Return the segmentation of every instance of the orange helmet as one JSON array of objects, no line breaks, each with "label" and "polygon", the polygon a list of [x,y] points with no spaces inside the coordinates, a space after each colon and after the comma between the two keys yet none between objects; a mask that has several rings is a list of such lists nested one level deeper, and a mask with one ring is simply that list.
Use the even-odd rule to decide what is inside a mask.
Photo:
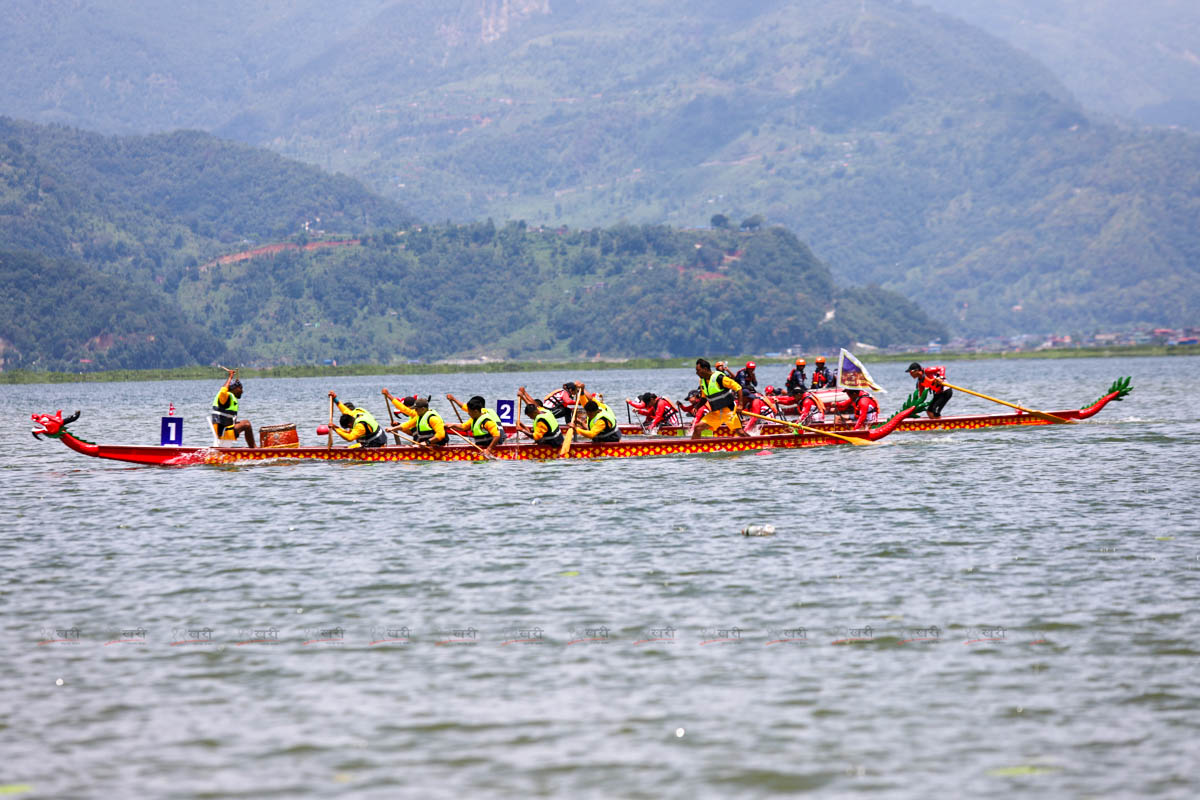
[{"label": "orange helmet", "polygon": [[826,360],[824,356],[819,356],[815,358],[815,363],[820,364],[824,364]]},{"label": "orange helmet", "polygon": [[806,366],[806,360],[803,358],[799,358],[795,360],[795,365],[801,367]]}]

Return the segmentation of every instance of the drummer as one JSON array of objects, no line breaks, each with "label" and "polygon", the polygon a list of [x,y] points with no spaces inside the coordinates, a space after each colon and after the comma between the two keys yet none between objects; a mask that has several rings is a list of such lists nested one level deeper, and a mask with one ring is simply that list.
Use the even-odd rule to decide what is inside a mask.
[{"label": "drummer", "polygon": [[257,447],[252,425],[248,420],[237,420],[239,401],[243,393],[242,383],[235,378],[236,370],[226,369],[228,375],[225,383],[218,392],[212,404],[211,422],[215,438],[219,441],[235,441],[244,434],[247,446],[251,448]]}]

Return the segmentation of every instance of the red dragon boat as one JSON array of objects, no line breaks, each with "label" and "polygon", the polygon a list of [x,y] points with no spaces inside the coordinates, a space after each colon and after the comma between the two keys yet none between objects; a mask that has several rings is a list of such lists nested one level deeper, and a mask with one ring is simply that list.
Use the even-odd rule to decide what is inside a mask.
[{"label": "red dragon boat", "polygon": [[[181,466],[201,464],[216,465],[265,460],[324,460],[377,462],[400,461],[481,461],[487,458],[480,449],[472,445],[450,445],[437,449],[412,446],[389,446],[378,448],[322,447],[204,447],[101,445],[78,438],[66,428],[80,417],[79,411],[64,419],[60,410],[55,414],[31,414],[36,426],[32,431],[35,438],[43,436],[59,439],[69,448],[84,455],[144,465]],[[789,449],[851,444],[846,438],[878,441],[894,431],[903,421],[926,407],[927,399],[914,393],[904,407],[884,424],[869,430],[851,431],[836,437],[819,433],[784,433],[747,437],[718,436],[695,439],[675,437],[671,439],[650,438],[609,443],[582,441],[573,445],[564,455],[556,448],[527,443],[506,443],[493,448],[492,457],[498,460],[538,460],[623,458],[688,454],[749,452],[767,449]]]},{"label": "red dragon boat", "polygon": [[[923,418],[911,414],[895,427],[895,433],[979,429],[995,427],[1022,426],[1040,426],[1061,424],[1037,415],[1018,412],[1014,413],[966,415],[949,415],[934,419]],[[1116,380],[1110,387],[1108,391],[1093,403],[1082,408],[1041,412],[1046,415],[1072,421],[1085,420],[1095,415],[1111,402],[1119,402],[1132,391],[1130,376]],[[852,417],[844,418],[840,417],[835,420],[805,423],[808,427],[835,432],[848,432],[852,430]],[[690,425],[677,426],[662,426],[656,431],[657,436],[673,437],[690,435]],[[781,434],[792,430],[791,426],[763,421],[759,428],[759,433],[765,435]],[[637,424],[620,426],[621,434],[632,435],[646,434],[645,429]]]}]

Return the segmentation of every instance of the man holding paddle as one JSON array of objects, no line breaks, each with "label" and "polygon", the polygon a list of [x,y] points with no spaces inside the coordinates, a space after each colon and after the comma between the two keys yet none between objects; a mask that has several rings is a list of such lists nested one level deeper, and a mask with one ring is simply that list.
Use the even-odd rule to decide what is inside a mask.
[{"label": "man holding paddle", "polygon": [[219,390],[212,404],[211,419],[215,436],[218,441],[235,441],[244,434],[247,446],[251,448],[257,447],[251,422],[247,420],[237,420],[239,401],[243,391],[242,383],[235,378],[237,370],[221,367],[228,373],[226,382]]},{"label": "man holding paddle", "polygon": [[507,436],[496,412],[485,407],[487,401],[481,396],[473,396],[464,404],[459,402],[453,395],[448,393],[445,397],[456,406],[467,412],[471,420],[470,425],[450,426],[451,430],[471,438],[475,446],[484,452],[485,456],[490,457],[495,446],[504,442]]},{"label": "man holding paddle", "polygon": [[732,377],[722,372],[714,371],[712,365],[706,359],[700,358],[696,361],[695,371],[700,380],[700,389],[705,398],[709,411],[695,420],[691,438],[695,439],[701,436],[701,425],[715,432],[723,425],[729,428],[735,436],[748,437],[736,412],[736,397],[742,390],[741,385]]},{"label": "man holding paddle", "polygon": [[341,402],[334,391],[330,390],[329,396],[340,412],[339,425],[332,427],[332,432],[336,433],[343,439],[352,443],[351,448],[363,447],[367,448],[384,447],[387,443],[386,433],[369,411],[350,402]]},{"label": "man holding paddle", "polygon": [[953,394],[951,389],[943,385],[946,374],[944,366],[936,366],[923,368],[918,362],[914,362],[909,365],[907,372],[916,380],[916,391],[929,390],[933,393],[933,397],[927,409],[927,416],[932,419],[940,418],[943,409]]}]

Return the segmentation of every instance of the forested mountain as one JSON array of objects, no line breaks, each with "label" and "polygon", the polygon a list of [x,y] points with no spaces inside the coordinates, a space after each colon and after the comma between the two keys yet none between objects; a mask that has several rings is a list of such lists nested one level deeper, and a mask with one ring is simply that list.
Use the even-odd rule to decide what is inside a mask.
[{"label": "forested mountain", "polygon": [[1087,108],[1155,125],[1181,125],[1200,132],[1200,3],[1175,0],[1054,0],[917,0],[923,4],[959,18],[1009,42],[1046,64]]},{"label": "forested mountain", "polygon": [[198,132],[121,138],[0,119],[0,367],[75,369],[160,367],[228,359],[242,363],[311,363],[326,359],[381,362],[462,355],[579,357],[763,351],[801,342],[814,345],[920,343],[946,334],[910,301],[878,288],[838,290],[829,271],[794,235],[782,229],[762,230],[759,218],[699,231],[625,224],[599,230],[531,229],[524,222],[421,225],[353,181]]},{"label": "forested mountain", "polygon": [[14,14],[0,37],[0,60],[10,77],[0,89],[0,108],[129,131],[192,124],[363,178],[425,219],[524,219],[533,224],[590,228],[618,222],[705,227],[716,213],[738,220],[758,214],[797,233],[845,284],[878,284],[901,291],[961,333],[1073,330],[1134,323],[1191,324],[1200,300],[1200,138],[1185,133],[1129,131],[1090,117],[1042,63],[974,28],[911,2],[823,0],[546,2],[542,0],[367,2],[334,16],[316,2],[241,4],[223,0],[178,12],[148,1],[53,2]]}]

